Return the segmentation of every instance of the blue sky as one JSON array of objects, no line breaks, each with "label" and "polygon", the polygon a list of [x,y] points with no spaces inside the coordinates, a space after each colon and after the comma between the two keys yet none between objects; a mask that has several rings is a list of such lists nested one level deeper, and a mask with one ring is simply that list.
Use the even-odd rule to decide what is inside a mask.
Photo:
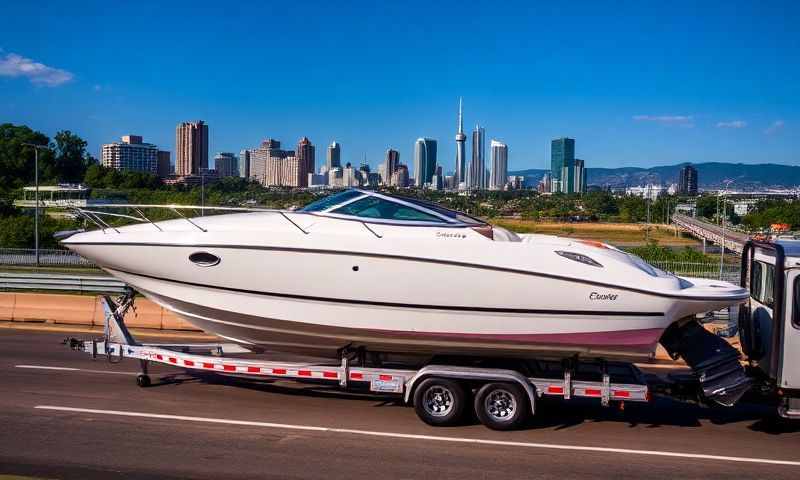
[{"label": "blue sky", "polygon": [[210,154],[255,146],[267,136],[292,146],[305,134],[317,145],[317,164],[324,159],[325,146],[335,139],[343,145],[343,160],[358,163],[365,153],[370,164],[377,165],[389,145],[401,151],[401,161],[410,164],[414,139],[423,135],[439,139],[439,162],[452,170],[458,96],[464,96],[465,128],[484,125],[487,137],[508,143],[510,169],[549,167],[549,139],[560,136],[576,137],[576,153],[591,167],[649,166],[691,161],[800,164],[800,2],[529,2],[186,2],[5,2],[0,48],[0,121],[28,125],[51,135],[67,128],[87,139],[91,153],[98,157],[101,144],[135,133],[167,150],[174,151],[174,128],[179,121],[203,119],[210,125]]}]

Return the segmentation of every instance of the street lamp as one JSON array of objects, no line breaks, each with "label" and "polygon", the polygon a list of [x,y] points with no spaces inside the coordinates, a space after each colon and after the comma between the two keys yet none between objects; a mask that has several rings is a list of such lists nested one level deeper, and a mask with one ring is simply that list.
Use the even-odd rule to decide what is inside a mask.
[{"label": "street lamp", "polygon": [[38,267],[40,263],[39,246],[39,236],[38,232],[39,214],[39,179],[38,175],[39,171],[38,164],[38,153],[40,149],[50,150],[49,146],[29,143],[23,143],[22,145],[34,148],[35,156],[35,230],[34,234],[35,238],[35,258],[36,266]]},{"label": "street lamp", "polygon": [[[720,262],[719,279],[722,280],[723,274],[724,253],[725,249],[725,230],[726,208],[726,201],[724,195],[722,198],[722,213],[721,222],[722,232],[721,230],[722,238],[722,243],[720,257]],[[733,180],[729,179],[728,180],[722,180],[725,185],[724,192],[722,193],[727,194],[727,190],[730,184],[733,183]],[[719,200],[719,194],[718,196],[718,202]]]}]

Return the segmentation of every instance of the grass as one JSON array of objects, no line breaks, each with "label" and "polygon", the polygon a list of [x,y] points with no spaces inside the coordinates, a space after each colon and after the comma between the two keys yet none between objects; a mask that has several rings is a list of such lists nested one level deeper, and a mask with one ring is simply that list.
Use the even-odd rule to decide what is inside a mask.
[{"label": "grass", "polygon": [[530,220],[510,219],[493,219],[492,223],[518,233],[534,233],[554,235],[579,239],[588,239],[601,241],[618,246],[633,246],[646,245],[650,241],[655,240],[660,246],[694,246],[699,243],[694,239],[680,234],[676,237],[674,229],[663,225],[650,225],[649,228],[643,224],[611,223],[543,223]]}]

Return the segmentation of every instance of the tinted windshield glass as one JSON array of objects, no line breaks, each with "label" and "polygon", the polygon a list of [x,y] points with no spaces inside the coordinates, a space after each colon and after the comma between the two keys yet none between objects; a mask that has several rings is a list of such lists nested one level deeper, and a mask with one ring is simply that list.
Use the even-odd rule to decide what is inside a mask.
[{"label": "tinted windshield glass", "polygon": [[355,190],[347,190],[318,200],[309,204],[299,211],[313,212],[324,211],[334,206],[362,195],[362,192]]},{"label": "tinted windshield glass", "polygon": [[460,212],[443,207],[434,203],[414,198],[402,196],[396,196],[401,200],[421,206],[425,208],[436,212],[441,215],[457,220],[464,223],[473,224],[485,224],[486,222],[474,218]]},{"label": "tinted windshield glass", "polygon": [[443,223],[442,219],[406,206],[395,203],[378,197],[371,196],[356,201],[334,210],[333,213],[368,218],[414,221],[436,222]]}]

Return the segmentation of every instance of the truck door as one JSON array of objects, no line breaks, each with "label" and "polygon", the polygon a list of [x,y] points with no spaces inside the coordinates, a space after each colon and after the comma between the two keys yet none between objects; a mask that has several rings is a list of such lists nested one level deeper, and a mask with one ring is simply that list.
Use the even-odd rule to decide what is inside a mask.
[{"label": "truck door", "polygon": [[784,338],[779,386],[790,389],[800,389],[800,269],[790,269],[786,275],[785,315]]},{"label": "truck door", "polygon": [[750,298],[745,307],[740,310],[740,338],[743,351],[749,360],[771,378],[777,378],[778,373],[773,362],[774,336],[780,334],[773,319],[775,303],[775,257],[758,248],[752,248],[743,252],[749,256],[743,259],[743,285],[750,290]]}]

